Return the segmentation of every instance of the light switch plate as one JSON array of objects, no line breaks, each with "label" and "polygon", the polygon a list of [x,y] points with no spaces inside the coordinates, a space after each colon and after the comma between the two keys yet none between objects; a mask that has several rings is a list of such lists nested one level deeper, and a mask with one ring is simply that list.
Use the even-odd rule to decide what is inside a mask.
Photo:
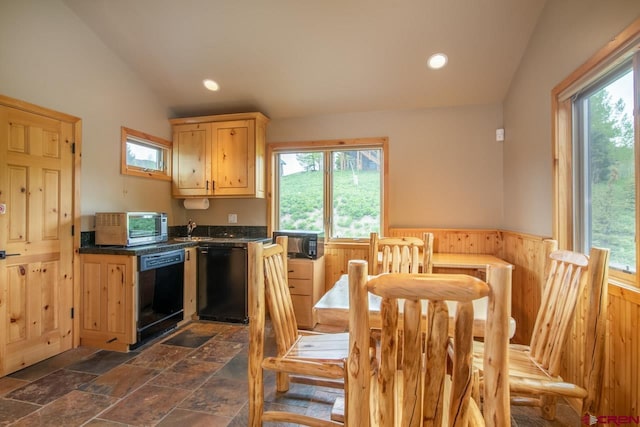
[{"label": "light switch plate", "polygon": [[228,214],[228,223],[233,224],[237,223],[237,214],[233,213],[232,214]]}]

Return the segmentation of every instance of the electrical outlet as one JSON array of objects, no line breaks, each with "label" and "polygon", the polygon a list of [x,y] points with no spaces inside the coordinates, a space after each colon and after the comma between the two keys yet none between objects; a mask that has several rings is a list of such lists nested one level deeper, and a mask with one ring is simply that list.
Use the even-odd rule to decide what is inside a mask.
[{"label": "electrical outlet", "polygon": [[233,213],[232,214],[228,214],[228,223],[233,224],[237,223],[237,214]]}]

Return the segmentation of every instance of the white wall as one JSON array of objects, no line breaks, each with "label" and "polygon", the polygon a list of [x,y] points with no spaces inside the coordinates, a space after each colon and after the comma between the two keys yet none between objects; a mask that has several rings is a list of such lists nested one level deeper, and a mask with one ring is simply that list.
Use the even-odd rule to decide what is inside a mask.
[{"label": "white wall", "polygon": [[[202,224],[226,224],[227,213],[238,213],[238,225],[266,225],[265,200],[212,200],[212,207],[206,211],[184,211],[179,201],[171,199],[169,182],[121,176],[119,130],[122,125],[169,139],[168,112],[147,88],[143,79],[135,74],[116,56],[59,0],[4,1],[0,6],[0,93],[29,102],[77,116],[83,119],[83,136],[81,204],[84,230],[93,229],[93,212],[104,210],[157,210],[169,212],[171,224],[184,224],[188,215]],[[390,141],[389,224],[393,226],[415,226],[493,228],[503,225],[503,144],[495,141],[495,129],[503,126],[501,105],[488,105],[413,111],[358,113],[272,121],[268,128],[267,141],[280,141],[388,136]],[[511,173],[510,180],[520,176]]]},{"label": "white wall", "polygon": [[[198,224],[209,225],[255,226],[267,226],[267,208],[266,199],[210,199],[210,207],[205,210],[185,210],[185,220],[191,219]],[[237,224],[228,224],[228,215],[232,213],[236,214],[237,218]],[[182,206],[182,200],[178,203]]]},{"label": "white wall", "polygon": [[387,136],[389,140],[389,225],[397,227],[446,227],[493,228],[501,226],[503,217],[502,176],[502,143],[495,142],[495,129],[502,127],[502,109],[500,104],[412,111],[357,113],[305,118],[273,120],[268,127],[268,142],[276,142]]},{"label": "white wall", "polygon": [[552,168],[551,145],[551,90],[627,26],[640,16],[640,0],[548,0],[513,81],[504,104],[504,120],[506,135],[504,146],[504,171],[505,229],[547,236],[552,235]]},{"label": "white wall", "polygon": [[[389,225],[397,227],[448,227],[499,228],[503,221],[502,174],[502,143],[495,142],[495,129],[502,127],[502,109],[500,105],[490,105],[409,111],[357,113],[287,119],[273,119],[267,127],[267,142],[301,141],[384,136],[389,137]],[[211,199],[211,208],[201,211],[187,211],[185,215],[200,224],[226,225],[228,213],[237,213],[238,225],[266,225],[266,201],[262,199],[254,200],[232,199]]]},{"label": "white wall", "polygon": [[170,183],[144,178],[127,177],[120,174],[120,127],[125,126],[171,140],[167,111],[146,87],[145,82],[136,75],[117,57],[59,0],[1,0],[0,5],[0,94],[80,117],[83,123],[83,136],[81,190],[82,230],[94,229],[93,215],[96,211],[111,210],[155,210],[168,212],[173,223],[174,211],[178,223],[184,223],[184,213],[170,197]]}]

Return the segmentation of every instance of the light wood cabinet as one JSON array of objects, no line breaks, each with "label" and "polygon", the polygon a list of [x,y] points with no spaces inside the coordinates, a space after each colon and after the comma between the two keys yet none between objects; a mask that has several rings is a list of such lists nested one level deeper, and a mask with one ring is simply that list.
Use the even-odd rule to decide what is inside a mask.
[{"label": "light wood cabinet", "polygon": [[127,351],[130,344],[135,343],[136,338],[135,313],[135,286],[137,266],[137,258],[133,256],[92,254],[81,254],[81,271],[80,330],[80,341],[82,345],[120,351]]},{"label": "light wood cabinet", "polygon": [[196,313],[196,299],[197,257],[197,248],[194,247],[185,249],[184,276],[184,320],[191,320]]},{"label": "light wood cabinet", "polygon": [[212,196],[211,185],[211,127],[209,123],[188,124],[173,125],[173,169],[172,176],[174,196]]},{"label": "light wood cabinet", "polygon": [[288,259],[288,282],[297,322],[299,328],[309,329],[313,329],[317,323],[315,311],[313,307],[318,300],[322,297],[324,289],[325,265],[323,256],[316,260],[298,259]]},{"label": "light wood cabinet", "polygon": [[[81,254],[81,294],[79,314],[80,334],[81,345],[119,351],[128,351],[131,345],[136,343],[137,339],[136,325],[138,277],[138,257],[127,255]],[[196,311],[197,247],[185,248],[184,268],[183,313],[184,323],[192,319]]]},{"label": "light wood cabinet", "polygon": [[173,127],[173,154],[172,193],[174,197],[182,198],[195,197],[248,197],[263,198],[265,194],[265,145],[267,117],[260,113],[231,114],[174,119],[170,120]]}]

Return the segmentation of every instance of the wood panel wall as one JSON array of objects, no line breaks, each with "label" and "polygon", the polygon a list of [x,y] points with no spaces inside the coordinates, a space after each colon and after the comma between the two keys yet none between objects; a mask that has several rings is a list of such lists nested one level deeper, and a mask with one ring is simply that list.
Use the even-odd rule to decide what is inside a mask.
[{"label": "wood panel wall", "polygon": [[348,261],[353,259],[358,260],[368,260],[368,243],[355,243],[345,244],[340,243],[336,244],[330,244],[325,246],[325,288],[327,291],[337,282],[341,275],[348,273]]},{"label": "wood panel wall", "polygon": [[606,363],[603,396],[603,414],[610,415],[623,415],[640,416],[640,376],[639,372],[640,356],[640,332],[638,328],[640,324],[640,293],[635,290],[629,290],[610,283],[609,289],[608,328],[605,358]]},{"label": "wood panel wall", "polygon": [[[516,334],[512,341],[518,343],[528,343],[540,302],[541,291],[543,286],[545,265],[543,241],[545,237],[507,231],[493,230],[430,229],[425,228],[390,228],[389,236],[412,236],[419,237],[426,231],[434,233],[434,251],[456,253],[484,253],[496,255],[513,264],[512,315],[517,321]],[[640,290],[625,288],[611,282],[609,289],[609,299],[604,382],[600,415],[617,415],[640,416],[640,318]],[[583,324],[589,309],[583,299],[577,309],[575,323],[567,343],[567,349],[563,363],[563,378],[582,384],[584,333]],[[342,274],[346,274],[348,261],[352,259],[368,259],[368,243],[349,244],[330,244],[325,248],[326,264],[326,289],[330,288]],[[576,407],[576,402],[570,402]]]},{"label": "wood panel wall", "polygon": [[500,255],[502,246],[502,232],[495,230],[489,230],[475,229],[471,230],[449,229],[407,228],[389,228],[389,236],[396,237],[412,236],[422,238],[423,232],[429,232],[434,234],[434,252],[447,253],[467,253]]},{"label": "wood panel wall", "polygon": [[544,247],[542,243],[545,238],[542,237],[510,232],[502,232],[503,239],[502,250],[499,256],[514,265],[512,284],[512,315],[516,321],[516,333],[512,341],[516,343],[527,344],[531,337],[537,313],[540,303],[544,281],[545,257]]}]

